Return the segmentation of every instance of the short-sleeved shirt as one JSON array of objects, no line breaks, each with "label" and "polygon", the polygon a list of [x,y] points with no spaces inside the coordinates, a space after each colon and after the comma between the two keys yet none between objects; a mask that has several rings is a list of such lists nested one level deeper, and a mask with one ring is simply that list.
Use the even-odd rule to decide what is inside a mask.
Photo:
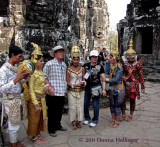
[{"label": "short-sleeved shirt", "polygon": [[66,92],[67,87],[66,78],[66,64],[63,62],[57,62],[59,61],[55,58],[52,60],[47,62],[44,67],[43,70],[45,78],[48,79],[48,80],[50,84],[53,88],[54,90],[55,96],[64,96]]},{"label": "short-sleeved shirt", "polygon": [[88,79],[86,80],[87,84],[85,88],[85,89],[90,90],[91,87],[94,87],[98,85],[101,85],[100,75],[104,73],[104,69],[102,65],[98,64],[94,65],[96,66],[91,66],[91,63],[88,63],[84,64],[85,71],[86,73],[89,72],[90,72],[90,75]]}]

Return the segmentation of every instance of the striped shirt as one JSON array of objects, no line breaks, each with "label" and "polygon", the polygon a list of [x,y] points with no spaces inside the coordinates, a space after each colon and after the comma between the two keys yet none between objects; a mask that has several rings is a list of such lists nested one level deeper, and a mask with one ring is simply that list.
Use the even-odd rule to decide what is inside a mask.
[{"label": "striped shirt", "polygon": [[45,78],[48,79],[49,83],[53,88],[54,90],[55,96],[64,96],[66,92],[67,87],[66,78],[66,68],[67,68],[65,63],[63,62],[59,62],[55,57],[54,59],[47,62],[44,67],[43,70]]}]

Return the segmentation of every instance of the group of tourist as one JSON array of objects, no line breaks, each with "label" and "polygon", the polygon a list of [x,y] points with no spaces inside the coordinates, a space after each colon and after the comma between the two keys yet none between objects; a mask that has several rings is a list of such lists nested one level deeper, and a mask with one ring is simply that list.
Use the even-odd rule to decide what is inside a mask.
[{"label": "group of tourist", "polygon": [[[113,128],[118,128],[119,122],[126,119],[125,111],[126,107],[126,100],[130,99],[130,114],[126,120],[131,122],[135,106],[136,97],[140,99],[139,84],[139,80],[141,84],[141,90],[143,93],[145,88],[144,85],[142,66],[143,62],[136,61],[136,53],[132,48],[132,38],[129,47],[129,48],[126,52],[125,56],[127,60],[123,61],[120,57],[118,50],[112,50],[105,58],[107,61],[105,65],[98,62],[99,54],[97,50],[92,50],[89,56],[90,62],[83,65],[83,67],[79,64],[80,60],[80,48],[75,44],[73,44],[71,51],[72,64],[68,69],[63,59],[66,49],[59,45],[54,47],[49,53],[54,59],[47,62],[43,69],[43,55],[40,48],[37,44],[32,43],[34,50],[31,55],[31,61],[35,64],[35,69],[33,75],[24,70],[20,72],[16,66],[22,61],[22,49],[16,46],[11,47],[9,51],[9,61],[3,65],[0,70],[0,92],[3,93],[3,100],[4,110],[8,115],[8,130],[10,142],[10,147],[22,147],[26,145],[17,143],[18,132],[22,118],[26,118],[26,104],[28,109],[28,125],[27,134],[32,137],[33,142],[40,145],[45,143],[46,139],[40,135],[40,131],[45,132],[48,126],[48,132],[50,136],[57,137],[56,130],[67,131],[67,129],[62,126],[61,121],[64,102],[66,94],[68,98],[69,114],[69,118],[72,125],[72,129],[75,130],[82,127],[81,122],[85,125],[89,125],[90,127],[94,127],[98,124],[99,118],[99,104],[100,96],[106,96],[106,91],[109,95],[110,109],[112,118],[112,122],[108,125]],[[27,88],[23,85],[28,81],[28,86],[29,98],[25,99],[25,94],[22,94],[22,88]],[[92,100],[94,113],[92,119],[89,112],[90,102]],[[48,116],[48,125],[46,125],[46,119]],[[109,89],[107,86],[109,82]]]}]

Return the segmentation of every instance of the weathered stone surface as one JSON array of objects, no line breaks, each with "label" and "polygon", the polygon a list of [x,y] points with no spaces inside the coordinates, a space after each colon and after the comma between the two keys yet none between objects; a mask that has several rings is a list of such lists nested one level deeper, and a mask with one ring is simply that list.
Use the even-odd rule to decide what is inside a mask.
[{"label": "weathered stone surface", "polygon": [[72,21],[71,25],[71,29],[75,32],[76,36],[79,36],[80,40],[79,40],[82,46],[83,49],[84,59],[86,55],[87,56],[89,51],[93,49],[95,49],[99,50],[107,46],[107,40],[109,24],[109,16],[108,9],[107,5],[104,0],[97,0],[96,2],[92,0],[83,0],[85,1],[77,0],[79,1],[75,1],[74,0],[75,4],[73,2],[73,14],[74,18]]},{"label": "weathered stone surface", "polygon": [[[119,50],[121,54],[128,49],[129,39],[130,41],[131,36],[133,36],[134,48],[137,53],[138,57],[138,59],[142,57],[144,58],[144,71],[145,75],[147,75],[151,73],[154,73],[159,72],[160,60],[160,35],[159,16],[160,18],[159,11],[159,1],[154,1],[150,0],[144,1],[146,0],[131,0],[130,4],[127,5],[126,15],[127,16],[123,19],[119,21],[117,31],[118,29],[119,46]],[[159,79],[148,76],[147,79],[151,81],[159,81]]]},{"label": "weathered stone surface", "polygon": [[[8,54],[4,52],[0,52],[0,68],[7,60],[8,62]],[[0,100],[2,98],[2,94],[0,94]]]},{"label": "weathered stone surface", "polygon": [[[48,0],[11,0],[7,2],[9,3],[3,2],[4,10],[7,14],[8,22],[3,22],[4,19],[6,19],[6,16],[4,17],[0,24],[1,27],[9,26],[14,29],[14,34],[12,40],[11,44],[20,46],[22,49],[27,50],[26,54],[30,54],[28,48],[28,42],[33,42],[37,43],[41,47],[44,54],[45,61],[49,60],[50,58],[48,51],[49,50],[56,45],[61,45],[65,47],[70,51],[73,42],[77,42],[81,50],[83,58],[88,54],[90,50],[94,49],[94,48],[98,50],[107,45],[107,38],[109,23],[109,18],[108,9],[107,5],[104,0],[98,0],[97,2],[84,0],[83,1],[79,0],[61,0],[63,1],[55,0],[56,1]],[[8,50],[7,46],[5,50],[9,51]],[[10,11],[5,11],[7,9]]]},{"label": "weathered stone surface", "polygon": [[4,19],[0,18],[0,27],[3,27],[4,25],[3,20]]},{"label": "weathered stone surface", "polygon": [[[148,139],[156,141],[159,141],[159,137],[160,133],[159,128],[151,128],[153,129],[148,129],[146,133],[146,135],[148,138]],[[155,135],[152,135],[153,134]]]},{"label": "weathered stone surface", "polygon": [[[6,39],[9,38],[11,39],[13,35],[13,31],[12,27],[3,27],[5,28],[0,28],[1,32],[0,36],[2,36],[0,37]],[[9,42],[8,41],[8,43],[9,43]]]},{"label": "weathered stone surface", "polygon": [[9,48],[13,35],[14,31],[12,27],[0,27],[0,32],[1,30],[0,37],[0,52],[7,52]]}]

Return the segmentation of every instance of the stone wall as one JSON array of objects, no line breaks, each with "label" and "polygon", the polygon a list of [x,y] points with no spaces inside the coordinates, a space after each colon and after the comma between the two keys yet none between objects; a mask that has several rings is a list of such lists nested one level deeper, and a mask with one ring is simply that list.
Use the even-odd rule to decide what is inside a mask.
[{"label": "stone wall", "polygon": [[151,0],[131,0],[131,3],[127,5],[126,17],[119,22],[117,26],[118,34],[119,46],[119,50],[121,54],[128,49],[129,39],[130,41],[131,36],[133,36],[134,46],[134,48],[138,55],[138,58],[143,57],[144,59],[144,66],[147,66],[151,68],[158,68],[156,67],[160,65],[160,17],[160,1],[156,0],[155,1]]},{"label": "stone wall", "polygon": [[[97,0],[96,2],[91,0],[44,0],[2,0],[2,4],[4,5],[3,16],[1,11],[0,18],[0,41],[1,45],[0,50],[3,51],[8,51],[8,49],[11,44],[20,46],[24,50],[28,51],[27,44],[29,42],[34,42],[41,46],[45,59],[49,59],[48,50],[49,50],[56,45],[62,45],[70,50],[73,42],[77,42],[81,50],[82,54],[86,51],[90,50],[94,48],[101,48],[105,46],[107,42],[106,38],[108,30],[109,24],[109,17],[107,5],[104,0]],[[26,54],[30,54],[27,51]]]},{"label": "stone wall", "polygon": [[75,33],[79,39],[81,45],[83,49],[83,55],[84,59],[92,49],[96,49],[99,50],[107,46],[107,40],[109,25],[109,18],[108,7],[104,0],[77,0],[73,6],[73,18],[71,26],[72,29]]},{"label": "stone wall", "polygon": [[9,47],[11,44],[20,46],[24,50],[28,51],[27,44],[29,42],[34,42],[41,46],[43,52],[46,59],[49,59],[50,57],[48,54],[48,50],[49,50],[56,45],[60,44],[61,45],[67,48],[71,48],[73,42],[78,40],[73,33],[68,31],[68,27],[71,22],[71,1],[73,0],[64,0],[60,1],[58,0],[54,1],[50,0],[9,0],[8,11],[8,16],[5,18],[8,18],[8,25],[7,27],[4,23],[4,17],[1,17],[0,26],[0,33],[1,51],[8,51]]},{"label": "stone wall", "polygon": [[[56,45],[62,45],[70,51],[72,46],[73,42],[77,42],[80,49],[83,57],[87,56],[90,50],[94,49],[100,49],[106,46],[107,42],[107,38],[109,23],[109,17],[107,5],[104,0],[48,0],[1,0],[0,10],[0,52],[8,52],[10,45],[16,45],[22,48],[25,52],[25,58],[28,58],[32,50],[28,44],[28,42],[33,42],[38,44],[42,49],[44,55],[45,61],[49,60],[51,58],[48,53],[48,49],[49,50]],[[5,60],[2,58],[0,61],[0,67]],[[1,53],[0,56],[1,57],[7,54]],[[101,105],[105,105],[103,100]]]}]

